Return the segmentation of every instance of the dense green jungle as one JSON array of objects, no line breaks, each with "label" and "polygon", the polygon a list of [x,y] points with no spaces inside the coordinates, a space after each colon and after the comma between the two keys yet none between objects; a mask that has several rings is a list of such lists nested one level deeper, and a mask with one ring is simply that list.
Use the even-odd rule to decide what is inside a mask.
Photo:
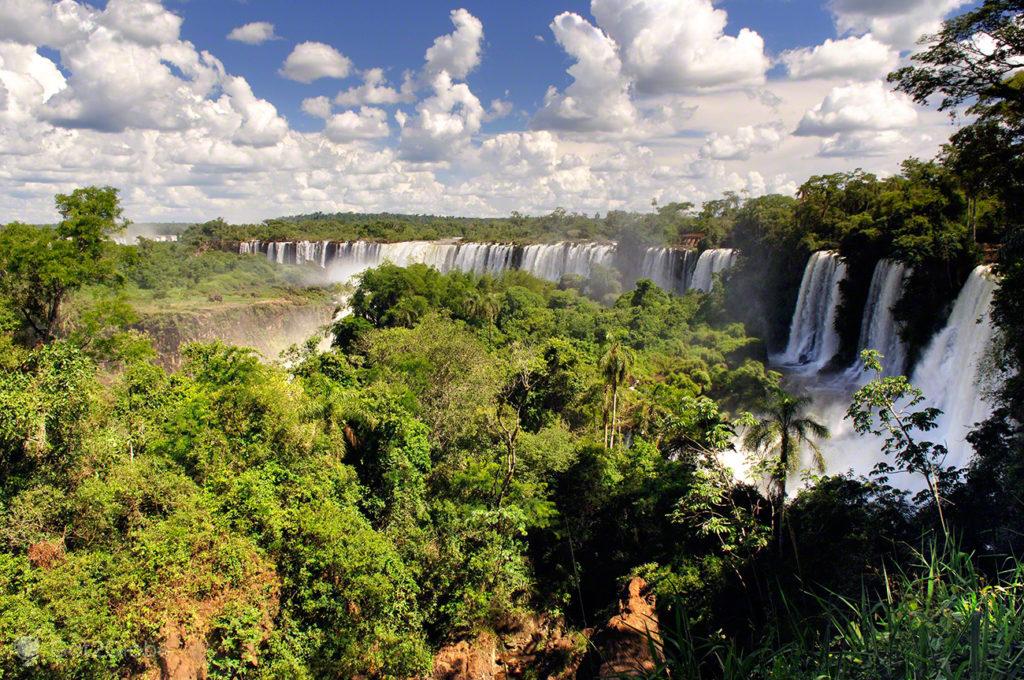
[{"label": "dense green jungle", "polygon": [[[367,214],[303,215],[238,226],[216,220],[188,227],[176,242],[114,243],[126,225],[116,188],[89,186],[56,196],[57,225],[0,227],[0,678],[516,678],[874,679],[1019,678],[1024,670],[1024,331],[1024,101],[1019,61],[969,62],[962,38],[982,29],[1002,36],[1021,58],[1020,2],[989,1],[947,22],[935,42],[889,80],[915,98],[971,107],[971,115],[935,160],[908,159],[892,177],[854,171],[811,177],[794,196],[726,196],[698,207],[682,201],[639,213],[520,215],[496,219]],[[912,365],[941,327],[975,266],[992,264],[994,340],[986,353],[990,415],[972,428],[970,462],[949,467],[944,444],[928,437],[939,417],[908,376],[882,374],[879,354],[856,346],[873,270],[882,258],[905,264],[910,272],[893,310]],[[546,281],[522,271],[480,274],[383,263],[347,283],[324,284],[305,266],[238,254],[239,243],[245,240],[615,242],[618,265]],[[834,323],[840,340],[835,365],[862,362],[868,375],[848,404],[848,416],[879,463],[870,474],[828,474],[798,462],[822,449],[832,433],[809,409],[810,399],[768,361],[786,339],[807,258],[822,249],[838,253],[848,269]],[[183,343],[170,362],[149,319],[171,310],[193,315],[269,301],[337,310],[318,332],[275,358],[215,339]],[[711,291],[667,292],[621,265],[648,247],[691,244],[737,250],[736,266],[717,275]],[[743,456],[750,475],[740,480],[725,461]]]}]

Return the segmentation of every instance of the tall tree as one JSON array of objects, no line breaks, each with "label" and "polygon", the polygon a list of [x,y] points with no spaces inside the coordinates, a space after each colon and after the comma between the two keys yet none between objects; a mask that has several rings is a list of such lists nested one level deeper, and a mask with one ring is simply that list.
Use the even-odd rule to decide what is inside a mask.
[{"label": "tall tree", "polygon": [[48,342],[56,336],[60,324],[62,307],[70,295],[83,286],[113,280],[116,274],[110,236],[123,229],[125,225],[116,189],[109,187],[87,187],[56,196],[56,207],[63,220],[54,229],[15,223],[0,228],[0,293],[19,314],[25,326],[36,340]]},{"label": "tall tree", "polygon": [[[1002,196],[1008,207],[1021,207],[1024,184],[1024,74],[1024,26],[1021,22],[1024,4],[1021,0],[986,0],[980,7],[947,20],[939,33],[926,39],[926,49],[912,56],[913,64],[890,74],[889,80],[921,104],[938,98],[940,109],[955,117],[965,113],[972,121],[954,134],[944,152],[945,158],[961,177],[970,201],[975,205],[979,195],[994,194]],[[1020,211],[1009,210],[1011,220]]]},{"label": "tall tree", "polygon": [[634,361],[632,352],[619,341],[614,341],[601,359],[601,369],[606,389],[606,394],[610,395],[611,404],[610,415],[611,413],[610,428],[606,415],[605,438],[605,446],[613,449],[618,428],[618,397],[619,391],[630,379]]},{"label": "tall tree", "polygon": [[[905,376],[884,377],[880,354],[875,350],[865,350],[860,354],[866,371],[874,373],[876,377],[854,393],[847,415],[859,434],[870,433],[883,439],[883,452],[893,456],[900,469],[923,476],[935,505],[943,532],[948,534],[948,526],[944,515],[941,488],[946,480],[956,478],[957,472],[952,469],[943,469],[942,462],[948,452],[945,446],[924,440],[921,435],[935,428],[935,421],[941,411],[930,406],[915,410],[925,399],[923,392],[909,383]],[[884,464],[875,467],[878,473],[892,472],[891,466]]]}]

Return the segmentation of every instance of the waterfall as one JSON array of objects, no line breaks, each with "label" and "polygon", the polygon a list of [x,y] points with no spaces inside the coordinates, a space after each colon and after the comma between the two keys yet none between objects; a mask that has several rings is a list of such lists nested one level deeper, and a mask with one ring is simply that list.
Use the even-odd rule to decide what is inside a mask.
[{"label": "waterfall", "polygon": [[838,254],[830,251],[820,251],[813,254],[806,265],[790,327],[790,334],[786,350],[780,358],[782,364],[802,367],[809,372],[817,372],[835,355],[839,347],[839,338],[834,324],[841,295],[839,285],[846,273],[846,266],[841,261]]},{"label": "waterfall", "polygon": [[982,397],[981,372],[984,356],[991,343],[994,332],[990,317],[990,306],[996,285],[989,266],[978,266],[971,274],[958,296],[946,325],[931,341],[913,373],[912,383],[923,391],[928,404],[941,410],[936,429],[926,435],[929,440],[947,445],[949,454],[945,465],[965,466],[970,458],[971,448],[964,438],[976,422],[986,419],[992,409]]},{"label": "waterfall", "polygon": [[293,244],[289,242],[279,242],[271,241],[267,243],[266,257],[268,261],[279,264],[285,264],[288,247]]},{"label": "waterfall", "polygon": [[662,289],[672,293],[683,294],[689,287],[697,260],[696,251],[675,248],[651,247],[646,250],[640,268],[640,276],[651,280]]},{"label": "waterfall", "polygon": [[[265,241],[240,241],[238,253],[243,254],[265,254],[268,261],[280,264],[315,264],[328,271],[332,280],[346,280],[368,268],[378,266],[387,261],[403,267],[419,262],[445,272],[456,270],[478,274],[496,274],[513,269],[523,270],[543,279],[556,282],[566,275],[589,277],[596,266],[612,266],[616,245],[607,243],[583,242],[562,242],[521,246],[512,244],[451,241],[413,241],[386,243],[363,241],[342,242],[322,241]],[[646,250],[639,269],[641,277],[651,279],[665,291],[682,294],[691,289],[710,291],[714,275],[734,265],[736,254],[732,249],[713,249],[700,252],[671,247],[653,247]]]},{"label": "waterfall", "polygon": [[907,265],[883,258],[877,264],[874,270],[863,315],[858,345],[858,356],[848,372],[848,376],[856,381],[870,377],[864,372],[859,356],[860,350],[871,349],[879,351],[883,355],[882,363],[885,376],[898,375],[905,371],[906,349],[900,337],[898,325],[892,313],[893,306],[899,301],[908,272]]},{"label": "waterfall", "polygon": [[[968,464],[972,450],[965,437],[975,424],[989,416],[990,407],[983,398],[982,370],[985,354],[990,345],[994,332],[990,317],[990,304],[996,284],[988,267],[982,266],[975,269],[958,295],[945,327],[932,339],[912,375],[911,383],[922,390],[925,400],[915,410],[932,407],[942,410],[936,421],[936,428],[927,433],[916,433],[919,438],[946,446],[949,454],[942,465],[963,467]],[[886,459],[881,453],[883,442],[879,437],[858,435],[845,415],[853,387],[848,383],[841,385],[814,376],[805,386],[813,400],[811,415],[830,428],[832,436],[823,446],[829,474],[842,473],[852,469],[856,474],[868,474],[876,464]],[[911,490],[922,490],[924,482],[920,475],[899,474],[892,480],[897,486]]]},{"label": "waterfall", "polygon": [[689,288],[706,292],[711,290],[713,283],[713,276],[730,268],[735,262],[736,254],[733,249],[710,249],[702,252],[698,258],[692,277]]},{"label": "waterfall", "polygon": [[514,246],[507,244],[495,244],[466,243],[458,245],[450,269],[475,273],[479,275],[486,274],[496,274],[513,268]]},{"label": "waterfall", "polygon": [[411,241],[380,244],[366,241],[338,242],[325,241],[265,242],[253,240],[239,243],[239,254],[265,253],[268,261],[280,264],[302,264],[313,263],[328,271],[332,280],[344,281],[369,268],[388,262],[401,266],[424,264],[445,272],[457,270],[479,274],[497,274],[510,269],[521,269],[541,278],[556,282],[566,275],[589,276],[595,266],[611,264],[615,248],[614,244],[564,242],[523,246],[497,243],[475,243],[443,241]]},{"label": "waterfall", "polygon": [[607,244],[582,243],[529,244],[523,248],[522,260],[519,268],[541,278],[556,282],[567,275],[589,276],[594,265],[608,265],[615,247]]}]

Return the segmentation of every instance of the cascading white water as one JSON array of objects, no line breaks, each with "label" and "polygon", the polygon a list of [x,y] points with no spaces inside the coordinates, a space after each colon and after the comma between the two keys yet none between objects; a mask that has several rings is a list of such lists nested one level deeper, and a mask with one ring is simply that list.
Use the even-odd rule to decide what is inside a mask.
[{"label": "cascading white water", "polygon": [[712,289],[714,275],[731,268],[735,262],[736,252],[732,249],[710,249],[702,252],[698,258],[689,287],[691,289],[708,292]]},{"label": "cascading white water", "polygon": [[785,352],[776,359],[779,363],[799,369],[803,372],[818,372],[839,350],[839,337],[834,325],[840,300],[840,282],[845,278],[846,267],[836,252],[820,251],[813,254],[806,265],[790,327],[790,335]]},{"label": "cascading white water", "polygon": [[[394,243],[309,241],[286,242],[253,240],[240,242],[240,254],[265,253],[268,261],[283,264],[315,263],[329,271],[332,280],[346,280],[366,269],[388,261],[401,266],[417,263],[429,265],[443,272],[455,270],[484,274],[495,274],[512,269],[519,269],[548,280],[557,281],[567,275],[590,276],[595,266],[609,266],[614,262],[615,244],[562,242],[521,246],[511,244],[431,241],[411,241]],[[646,249],[640,268],[640,277],[651,279],[666,291],[682,294],[691,289],[709,292],[715,275],[733,266],[737,255],[732,249],[712,249],[701,252],[668,247]]]},{"label": "cascading white water", "polygon": [[[931,341],[911,376],[911,383],[922,390],[926,400],[914,408],[934,407],[942,411],[936,422],[937,428],[927,433],[915,433],[918,438],[945,445],[949,453],[942,465],[964,467],[968,464],[972,450],[965,437],[975,424],[988,416],[990,407],[983,398],[982,369],[984,356],[991,343],[994,332],[990,317],[990,305],[996,285],[989,268],[982,266],[974,270],[959,294],[945,326]],[[839,384],[813,376],[795,378],[813,399],[810,415],[830,429],[832,438],[822,443],[828,473],[835,474],[851,470],[858,474],[868,474],[876,464],[884,460],[881,439],[871,435],[859,436],[845,416],[855,384]],[[892,478],[895,485],[912,490],[924,488],[923,477],[901,473]]]},{"label": "cascading white water", "polygon": [[651,247],[646,250],[640,268],[640,277],[649,279],[664,290],[680,294],[685,293],[689,286],[698,257],[696,251],[661,247]]},{"label": "cascading white water", "polygon": [[863,381],[869,377],[864,371],[859,356],[860,350],[871,349],[879,351],[882,355],[882,363],[885,376],[898,375],[905,371],[906,351],[905,345],[900,337],[898,324],[893,314],[892,308],[899,300],[909,271],[905,264],[883,258],[877,264],[873,274],[863,315],[858,345],[858,355],[854,363],[847,372],[847,377],[856,382]]},{"label": "cascading white water", "polygon": [[272,241],[267,243],[267,260],[279,264],[284,264],[288,262],[287,255],[289,246],[294,245],[290,242],[276,242]]},{"label": "cascading white water", "polygon": [[529,245],[524,247],[520,268],[538,277],[557,282],[563,276],[570,275],[589,276],[594,265],[607,265],[615,248],[611,245],[588,243],[556,243]]},{"label": "cascading white water", "polygon": [[284,264],[315,263],[329,271],[333,280],[346,280],[366,269],[388,262],[401,266],[419,263],[433,267],[443,272],[456,270],[484,274],[495,274],[511,269],[520,269],[555,282],[565,275],[589,276],[594,266],[611,264],[615,245],[596,243],[561,243],[518,246],[512,244],[414,241],[381,244],[363,241],[336,243],[325,241],[272,242],[246,241],[239,244],[239,254],[265,253],[268,261]]},{"label": "cascading white water", "polygon": [[949,454],[945,465],[965,466],[969,459],[971,449],[965,438],[974,424],[986,418],[991,413],[991,407],[983,397],[981,370],[984,356],[990,346],[995,331],[989,315],[995,284],[990,266],[978,266],[971,274],[957,298],[946,326],[931,342],[914,370],[912,382],[923,391],[928,404],[941,410],[936,429],[926,435],[929,441],[946,444]]},{"label": "cascading white water", "polygon": [[470,272],[477,274],[495,274],[513,268],[513,259],[515,251],[515,247],[509,244],[475,243],[459,244],[449,269]]}]

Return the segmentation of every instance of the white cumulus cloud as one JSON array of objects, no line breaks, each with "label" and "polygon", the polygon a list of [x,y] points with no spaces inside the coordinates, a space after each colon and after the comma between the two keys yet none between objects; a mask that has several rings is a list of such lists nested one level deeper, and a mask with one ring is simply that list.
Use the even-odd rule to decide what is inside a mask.
[{"label": "white cumulus cloud", "polygon": [[353,106],[369,104],[380,105],[394,104],[414,101],[414,96],[411,75],[407,73],[399,90],[389,85],[381,68],[371,68],[363,72],[363,84],[348,89],[339,93],[335,98],[335,102],[343,106]]},{"label": "white cumulus cloud", "polygon": [[770,124],[753,125],[741,127],[731,134],[714,133],[708,137],[700,152],[702,157],[718,160],[748,160],[754,152],[762,152],[771,150],[779,146],[785,138],[785,133],[781,123],[768,123]]},{"label": "white cumulus cloud", "polygon": [[[172,221],[223,217],[247,222],[287,213],[380,210],[467,215],[550,212],[556,205],[584,212],[649,209],[650,201],[708,200],[724,190],[792,192],[804,177],[834,170],[839,155],[874,172],[889,172],[908,154],[927,158],[949,132],[943,115],[915,109],[880,83],[858,83],[845,92],[832,79],[860,80],[855,69],[838,76],[842,62],[809,45],[799,65],[803,80],[780,79],[772,83],[773,99],[763,89],[763,51],[754,32],[726,26],[724,14],[703,0],[600,0],[592,21],[567,12],[554,20],[551,31],[568,57],[569,85],[552,88],[527,129],[488,133],[487,122],[520,109],[526,103],[493,82],[485,106],[464,80],[481,63],[483,31],[471,14],[454,12],[452,32],[420,46],[425,62],[402,70],[356,69],[344,56],[326,45],[328,58],[295,59],[300,78],[360,76],[334,98],[319,90],[301,101],[301,111],[324,121],[321,130],[294,131],[267,95],[232,73],[205,46],[184,40],[191,5],[175,3],[171,12],[154,0],[0,0],[0,211],[14,219],[53,221],[53,194],[91,183],[119,186],[128,215],[135,220]],[[531,40],[529,31],[518,49],[548,49]],[[691,26],[678,16],[692,9]],[[831,43],[846,45],[843,33]],[[825,63],[834,75],[821,76]],[[803,137],[787,134],[799,126]]]},{"label": "white cumulus cloud", "polygon": [[823,140],[818,154],[824,157],[858,157],[881,156],[891,153],[892,149],[902,147],[905,141],[903,132],[896,130],[884,130],[880,131],[860,131],[837,134]]},{"label": "white cumulus cloud", "polygon": [[415,116],[407,118],[404,113],[396,118],[402,128],[400,150],[404,158],[417,161],[439,161],[451,158],[467,146],[470,140],[480,129],[485,112],[479,100],[465,83],[454,83],[446,70],[436,74],[431,84],[434,93],[417,104]]},{"label": "white cumulus cloud", "polygon": [[316,96],[318,97],[307,98],[302,101],[300,108],[309,115],[314,117],[326,119],[330,117],[332,109],[331,100],[325,96]]},{"label": "white cumulus cloud", "polygon": [[178,38],[182,21],[180,17],[166,10],[160,3],[153,0],[109,0],[99,22],[140,45],[153,46],[174,42]]},{"label": "white cumulus cloud", "polygon": [[553,134],[547,131],[503,133],[486,140],[480,145],[479,159],[485,169],[497,170],[504,174],[520,177],[531,176],[543,176],[553,172],[558,162],[558,147],[557,140]]},{"label": "white cumulus cloud", "polygon": [[79,38],[93,29],[96,15],[92,9],[76,2],[64,1],[54,3],[47,0],[6,0],[0,3],[0,40],[10,40],[24,44],[47,45],[54,47],[60,47],[72,40]]},{"label": "white cumulus cloud", "polygon": [[425,73],[429,77],[446,70],[454,79],[464,79],[480,62],[481,43],[483,36],[483,23],[465,9],[456,9],[449,14],[455,28],[454,32],[437,38],[425,54]]},{"label": "white cumulus cloud", "polygon": [[842,33],[853,32],[871,32],[874,36],[898,49],[912,49],[923,35],[938,32],[943,19],[951,12],[968,4],[971,0],[833,0],[831,4],[837,27]]},{"label": "white cumulus cloud", "polygon": [[799,124],[795,134],[810,136],[826,136],[838,133],[868,130],[890,130],[908,127],[917,122],[918,114],[911,101],[904,95],[890,91],[880,80],[867,83],[857,83],[833,88],[823,101],[805,113]]},{"label": "white cumulus cloud", "polygon": [[812,48],[801,48],[784,52],[781,57],[790,77],[796,79],[825,78],[868,80],[881,77],[893,70],[898,61],[899,54],[887,45],[877,40],[871,34],[858,37],[850,37],[838,40],[826,39],[823,43]]},{"label": "white cumulus cloud", "polygon": [[537,112],[532,122],[533,128],[574,131],[619,131],[635,122],[637,114],[629,94],[629,83],[622,73],[622,66],[615,42],[605,33],[577,14],[566,12],[557,16],[550,26],[556,40],[576,61],[567,71],[574,81],[562,92],[553,86],[548,88],[542,109]]},{"label": "white cumulus cloud", "polygon": [[625,71],[634,81],[638,91],[647,94],[679,93],[701,88],[752,86],[763,84],[770,62],[764,51],[764,41],[758,33],[744,27],[734,36],[725,34],[727,15],[725,10],[714,7],[711,0],[592,0],[591,8],[599,26],[618,44]]},{"label": "white cumulus cloud", "polygon": [[326,123],[324,133],[332,142],[341,143],[357,140],[375,139],[388,136],[387,114],[383,109],[368,107],[363,107],[356,111],[350,110],[331,116]]},{"label": "white cumulus cloud", "polygon": [[259,45],[277,38],[274,25],[269,22],[262,21],[258,22],[251,22],[235,28],[226,36],[227,39],[252,45]]},{"label": "white cumulus cloud", "polygon": [[55,64],[38,53],[35,47],[11,42],[0,42],[0,121],[20,122],[33,120],[35,114],[47,99],[66,87],[66,81]]},{"label": "white cumulus cloud", "polygon": [[343,79],[348,76],[352,67],[351,61],[332,46],[323,43],[307,41],[296,45],[283,64],[279,73],[286,78],[304,83],[310,83],[321,78]]}]

